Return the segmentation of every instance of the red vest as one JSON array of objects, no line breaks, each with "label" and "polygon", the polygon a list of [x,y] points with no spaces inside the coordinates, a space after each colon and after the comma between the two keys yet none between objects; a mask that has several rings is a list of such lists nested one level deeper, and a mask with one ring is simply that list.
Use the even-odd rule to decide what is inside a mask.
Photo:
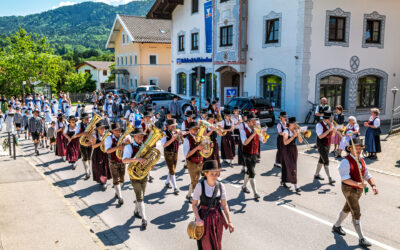
[{"label": "red vest", "polygon": [[[254,155],[258,154],[259,144],[259,136],[256,134],[253,138],[247,145],[243,145],[243,152],[253,155]],[[245,130],[246,136],[248,138],[250,137],[252,133],[250,131],[246,126],[244,130]]]},{"label": "red vest", "polygon": [[[111,160],[119,163],[122,163],[122,159],[119,159],[116,155],[116,151],[115,151],[110,154],[111,158]],[[117,146],[117,142],[119,142],[113,137],[115,136],[111,136],[112,142],[112,146],[110,147],[115,147]]]},{"label": "red vest", "polygon": [[[164,151],[176,153],[178,152],[179,142],[177,139],[173,141],[170,145],[165,148],[164,147]],[[171,132],[168,130],[166,130],[166,139],[167,141],[171,140],[172,136],[173,136]]]},{"label": "red vest", "polygon": [[[350,176],[353,181],[360,182],[362,181],[361,178],[358,168],[356,160],[349,154],[346,158],[348,160],[350,167]],[[361,165],[361,172],[363,176],[365,175],[366,167],[365,168],[365,163],[363,159],[360,159]],[[359,189],[361,189],[358,187],[354,187]]]},{"label": "red vest", "polygon": [[[317,141],[319,140],[320,142],[324,144],[324,145],[329,147],[331,143],[332,132],[330,132],[327,136],[322,139],[319,139],[319,137],[317,137]],[[330,125],[326,126],[324,122],[322,121],[319,123],[322,125],[323,129],[323,133],[324,133],[328,130],[330,129]]]},{"label": "red vest", "polygon": [[141,146],[137,146],[132,143],[131,145],[132,149],[132,154],[130,158],[134,158],[137,152],[139,151],[140,147]]},{"label": "red vest", "polygon": [[[196,151],[193,155],[188,158],[188,160],[196,164],[202,163],[203,159],[204,158],[200,155],[199,151]],[[196,147],[197,145],[197,143],[192,135],[191,134],[187,136],[188,141],[189,139],[190,151]]]}]

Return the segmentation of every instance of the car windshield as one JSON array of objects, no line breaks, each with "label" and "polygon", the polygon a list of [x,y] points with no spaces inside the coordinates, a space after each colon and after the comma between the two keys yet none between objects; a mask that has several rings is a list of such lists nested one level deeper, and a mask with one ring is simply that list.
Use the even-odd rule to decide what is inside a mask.
[{"label": "car windshield", "polygon": [[146,88],[144,87],[139,87],[135,90],[137,91],[135,92],[146,91]]},{"label": "car windshield", "polygon": [[231,109],[233,109],[235,107],[239,107],[241,109],[245,107],[248,103],[248,100],[242,99],[234,99],[230,101],[226,106],[230,108]]},{"label": "car windshield", "polygon": [[151,87],[150,86],[149,90],[157,90],[155,91],[160,90],[161,90],[159,87],[155,86]]},{"label": "car windshield", "polygon": [[258,99],[251,99],[251,100],[253,104],[256,108],[260,107],[264,107],[267,108],[271,105],[270,104],[267,100],[260,98],[256,98]]}]

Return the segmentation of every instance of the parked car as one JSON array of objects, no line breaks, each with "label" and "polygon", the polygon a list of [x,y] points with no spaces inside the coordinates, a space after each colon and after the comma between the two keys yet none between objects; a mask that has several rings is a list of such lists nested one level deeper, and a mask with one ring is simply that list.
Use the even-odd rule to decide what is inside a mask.
[{"label": "parked car", "polygon": [[137,87],[136,90],[137,94],[139,92],[156,91],[163,91],[162,89],[157,86],[153,85],[141,85]]},{"label": "parked car", "polygon": [[233,111],[235,107],[238,107],[243,113],[247,112],[251,112],[255,113],[260,122],[261,126],[265,126],[272,127],[275,122],[275,117],[273,108],[267,100],[261,97],[237,97],[232,99],[224,106],[224,110],[228,110]]},{"label": "parked car", "polygon": [[130,92],[124,89],[121,89],[111,88],[109,89],[105,89],[103,92],[103,94],[109,94],[107,93],[111,92],[116,95],[123,95],[127,94],[129,97],[130,93]]},{"label": "parked car", "polygon": [[[185,96],[179,95],[165,91],[149,91],[145,93],[151,97],[152,102],[157,104],[158,109],[162,107],[160,106],[164,106],[166,111],[167,109],[168,111],[169,104],[174,101],[173,100],[176,95],[178,98],[178,104],[184,114],[184,110],[190,105],[190,99]],[[141,95],[139,94],[135,96],[135,102],[139,102]]]}]

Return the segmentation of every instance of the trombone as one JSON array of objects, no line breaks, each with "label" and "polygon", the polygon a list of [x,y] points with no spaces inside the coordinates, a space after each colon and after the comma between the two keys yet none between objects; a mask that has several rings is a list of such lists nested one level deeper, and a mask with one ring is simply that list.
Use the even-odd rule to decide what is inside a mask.
[{"label": "trombone", "polygon": [[303,131],[305,132],[300,132],[300,127],[297,123],[296,125],[296,129],[297,129],[300,136],[306,145],[310,147],[311,149],[311,146],[307,140],[308,139],[311,137],[312,132],[309,130]]}]

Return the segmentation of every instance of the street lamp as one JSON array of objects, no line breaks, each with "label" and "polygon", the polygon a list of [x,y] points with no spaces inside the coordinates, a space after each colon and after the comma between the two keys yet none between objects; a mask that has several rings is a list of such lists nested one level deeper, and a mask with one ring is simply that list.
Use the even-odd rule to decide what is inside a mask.
[{"label": "street lamp", "polygon": [[395,101],[396,95],[399,90],[395,85],[391,90],[391,91],[393,94],[393,98],[392,113],[390,125],[390,130],[389,135],[390,135],[392,131],[393,121],[395,110]]}]

